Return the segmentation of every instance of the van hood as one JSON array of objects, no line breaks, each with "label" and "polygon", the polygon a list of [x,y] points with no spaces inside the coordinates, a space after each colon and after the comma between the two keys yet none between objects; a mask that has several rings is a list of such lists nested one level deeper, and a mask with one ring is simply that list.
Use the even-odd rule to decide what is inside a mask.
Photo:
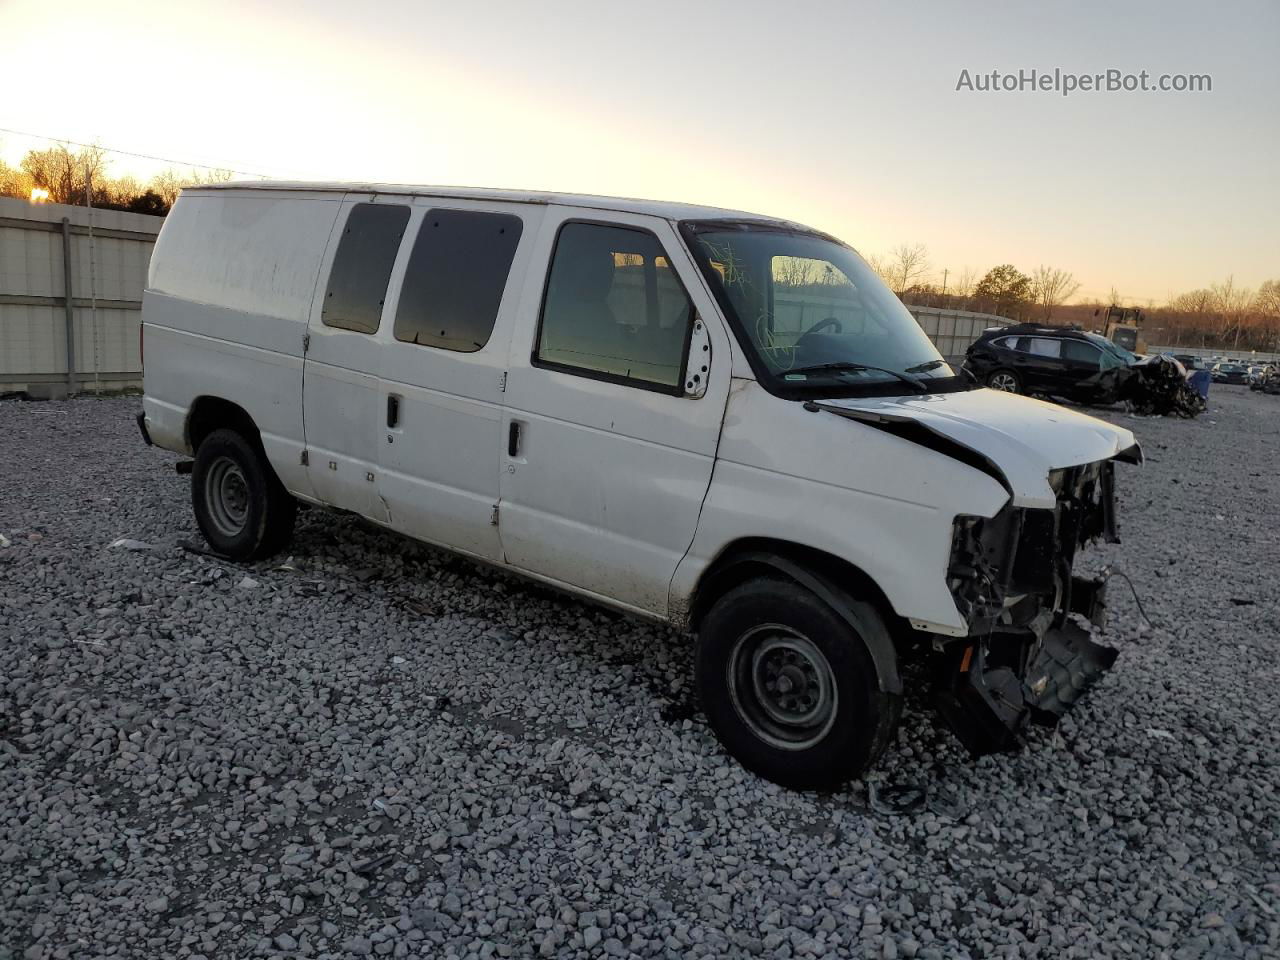
[{"label": "van hood", "polygon": [[1057,498],[1049,482],[1049,471],[1114,458],[1140,464],[1143,454],[1130,431],[1063,407],[1031,398],[984,388],[965,392],[898,397],[838,398],[813,401],[817,407],[897,434],[974,465],[996,477],[1009,490],[1014,506],[1053,509]]}]

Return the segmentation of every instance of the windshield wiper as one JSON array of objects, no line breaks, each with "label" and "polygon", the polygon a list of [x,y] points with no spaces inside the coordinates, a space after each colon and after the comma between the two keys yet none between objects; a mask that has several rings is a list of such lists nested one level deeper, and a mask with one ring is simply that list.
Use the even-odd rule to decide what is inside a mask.
[{"label": "windshield wiper", "polygon": [[905,368],[904,373],[910,373],[923,372],[928,370],[935,369],[947,362],[941,359],[934,359]]},{"label": "windshield wiper", "polygon": [[783,372],[789,374],[801,373],[836,372],[848,372],[853,373],[871,371],[884,373],[912,386],[919,392],[928,393],[928,387],[920,381],[903,373],[886,368],[854,362],[838,361],[810,365],[793,368]]}]

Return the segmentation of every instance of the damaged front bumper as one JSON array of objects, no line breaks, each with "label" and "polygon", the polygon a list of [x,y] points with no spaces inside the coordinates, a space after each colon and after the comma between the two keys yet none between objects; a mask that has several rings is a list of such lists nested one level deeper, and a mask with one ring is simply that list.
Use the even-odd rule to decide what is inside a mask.
[{"label": "damaged front bumper", "polygon": [[1073,616],[1100,627],[1105,617],[1105,582],[1073,575],[1074,557],[1080,548],[1099,539],[1117,543],[1113,466],[1111,460],[1055,471],[1049,478],[1058,500],[1054,510],[1007,507],[993,518],[957,517],[948,582],[958,606],[970,624],[970,637],[938,644],[934,666],[935,704],[963,744],[975,755],[1014,749],[1022,745],[1031,722],[1052,725],[1114,664],[1118,652],[1097,642]]},{"label": "damaged front bumper", "polygon": [[1087,630],[1070,620],[1047,629],[1038,637],[1007,638],[1015,649],[992,654],[999,646],[987,638],[948,645],[935,663],[935,704],[959,740],[974,756],[1017,749],[1024,744],[1030,723],[1053,727],[1115,661],[1119,651],[1095,642]]}]

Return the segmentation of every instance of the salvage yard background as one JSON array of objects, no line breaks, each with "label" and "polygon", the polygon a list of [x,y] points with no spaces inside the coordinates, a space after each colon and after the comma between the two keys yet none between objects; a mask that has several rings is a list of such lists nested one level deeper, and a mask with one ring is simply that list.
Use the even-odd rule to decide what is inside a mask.
[{"label": "salvage yard background", "polygon": [[[0,960],[84,956],[497,956],[1178,957],[1280,957],[1280,591],[1280,398],[1215,386],[1207,413],[1191,421],[1102,415],[1136,431],[1149,457],[1145,467],[1118,470],[1122,543],[1088,553],[1087,569],[1113,564],[1130,578],[1154,626],[1146,625],[1122,579],[1111,580],[1113,615],[1103,637],[1122,651],[1117,666],[1055,732],[1037,731],[1025,752],[970,761],[914,694],[896,740],[872,780],[828,796],[789,793],[749,775],[724,755],[689,699],[690,639],[601,611],[334,515],[305,511],[289,557],[240,568],[183,550],[180,540],[196,541],[188,478],[173,472],[174,457],[139,443],[134,397],[0,406]],[[927,788],[928,807],[903,817],[884,813],[876,791],[891,783]]]}]

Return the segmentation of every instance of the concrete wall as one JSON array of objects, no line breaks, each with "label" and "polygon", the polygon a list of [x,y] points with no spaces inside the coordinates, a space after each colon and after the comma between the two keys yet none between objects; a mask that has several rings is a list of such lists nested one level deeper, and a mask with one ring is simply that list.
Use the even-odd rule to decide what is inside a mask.
[{"label": "concrete wall", "polygon": [[74,390],[110,390],[142,386],[138,335],[142,295],[151,253],[162,218],[58,204],[33,204],[18,199],[0,198],[0,392],[26,390],[46,384],[67,385],[68,380],[63,219],[68,220],[73,327],[74,380],[70,384]]}]

